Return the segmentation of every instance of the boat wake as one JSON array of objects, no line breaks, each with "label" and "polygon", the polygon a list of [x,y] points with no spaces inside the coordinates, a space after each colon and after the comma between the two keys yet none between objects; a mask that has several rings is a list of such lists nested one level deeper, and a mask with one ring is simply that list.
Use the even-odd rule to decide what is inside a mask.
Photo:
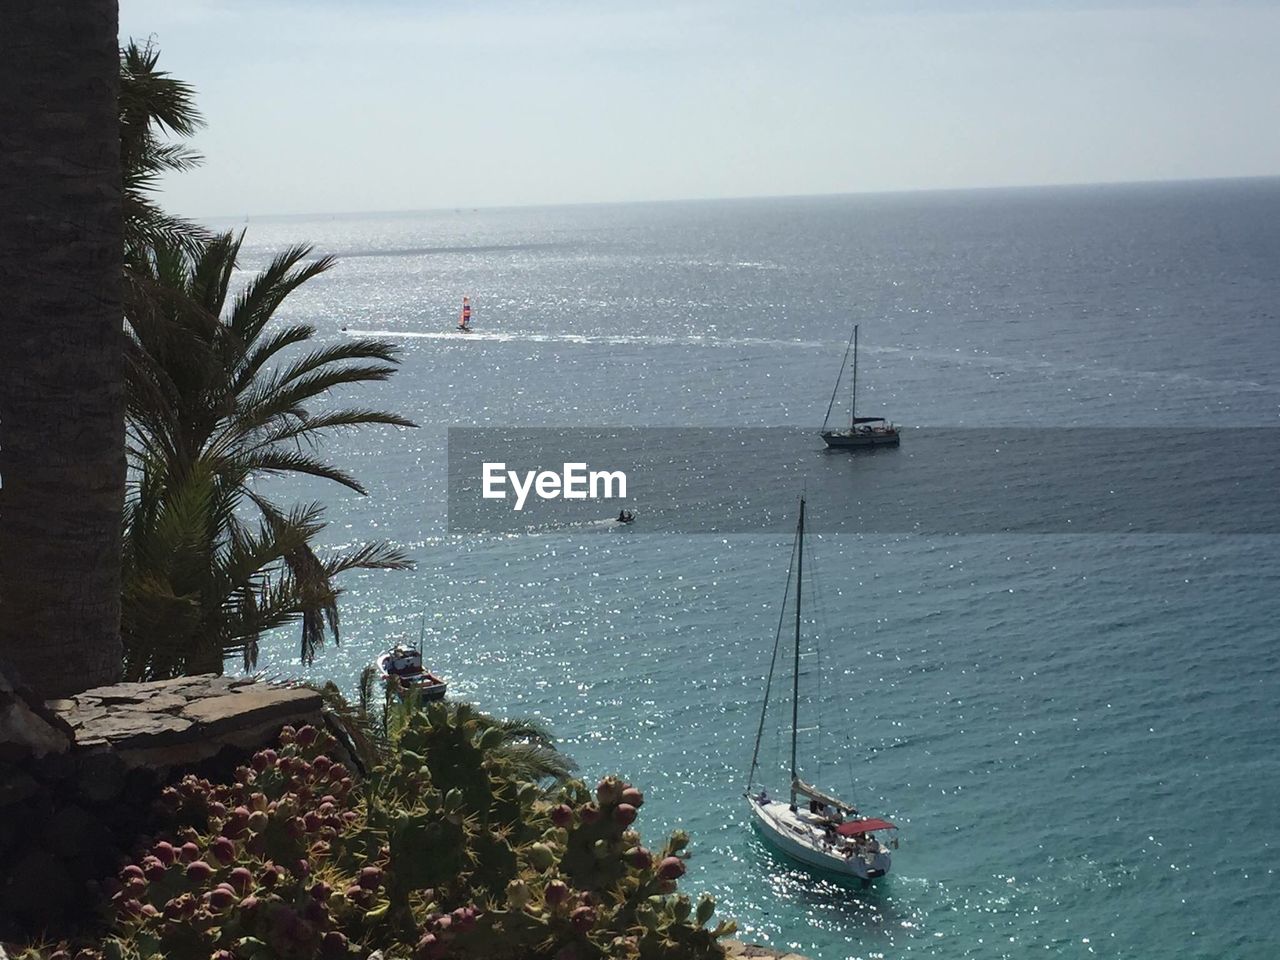
[{"label": "boat wake", "polygon": [[[1040,359],[918,348],[907,345],[879,345],[863,348],[863,352],[875,355],[895,355],[939,366],[976,367],[989,369],[996,378],[1010,372],[1049,379],[1054,378],[1084,379],[1106,383],[1148,383],[1163,386],[1178,385],[1214,392],[1280,393],[1280,385],[1249,380],[1207,378],[1181,372],[1148,370],[1066,363]],[[376,329],[343,329],[343,333],[352,336],[453,342],[534,343],[604,346],[742,348],[760,347],[811,350],[830,350],[838,341],[741,337],[737,338],[708,335],[593,335],[555,332],[473,330],[464,334],[456,329],[426,331],[407,331]]]},{"label": "boat wake", "polygon": [[487,331],[473,330],[464,334],[456,329],[433,331],[396,331],[392,330],[344,329],[344,333],[350,336],[461,342],[488,342],[499,343],[516,342],[614,346],[651,346],[766,347],[818,349],[828,345],[822,341],[769,339],[765,338],[725,338],[701,335],[677,336],[651,335],[595,335],[509,331]]}]

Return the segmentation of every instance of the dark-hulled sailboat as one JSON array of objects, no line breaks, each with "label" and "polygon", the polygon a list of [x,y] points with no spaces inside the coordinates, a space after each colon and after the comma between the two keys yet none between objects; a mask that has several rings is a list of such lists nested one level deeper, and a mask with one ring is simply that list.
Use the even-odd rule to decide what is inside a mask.
[{"label": "dark-hulled sailboat", "polygon": [[[878,446],[896,446],[900,443],[899,428],[883,417],[858,417],[856,407],[858,326],[855,325],[836,383],[823,425],[821,435],[829,448],[848,448]],[[828,424],[844,372],[849,360],[850,348],[853,354],[850,417],[849,429],[839,430],[827,430]]]}]

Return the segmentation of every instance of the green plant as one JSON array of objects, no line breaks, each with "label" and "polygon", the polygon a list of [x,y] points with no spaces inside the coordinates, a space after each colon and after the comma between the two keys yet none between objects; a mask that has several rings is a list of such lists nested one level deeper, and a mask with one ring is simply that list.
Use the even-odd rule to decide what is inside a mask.
[{"label": "green plant", "polygon": [[269,497],[254,481],[267,475],[304,474],[331,480],[364,494],[356,478],[320,457],[318,447],[333,432],[372,425],[413,426],[405,417],[372,409],[325,406],[331,390],[386,380],[395,370],[396,352],[390,344],[361,338],[306,349],[317,332],[309,324],[280,324],[274,314],[294,290],[331,267],[329,259],[309,260],[310,249],[298,246],[279,255],[236,294],[230,286],[243,238],[225,234],[199,245],[195,257],[173,247],[156,247],[133,270],[147,288],[169,294],[135,306],[127,352],[129,492],[125,513],[123,635],[128,679],[152,679],[221,669],[226,656],[240,655],[250,670],[256,662],[259,639],[267,630],[300,621],[302,660],[309,661],[328,635],[339,640],[336,576],[351,568],[402,569],[410,564],[403,552],[385,543],[366,544],[322,558],[313,545],[324,526],[318,504],[286,508]]},{"label": "green plant", "polygon": [[310,727],[283,730],[278,749],[258,751],[229,785],[188,777],[165,792],[162,802],[173,828],[122,869],[108,892],[113,935],[81,960],[217,959],[222,960],[338,960],[382,949],[389,958],[481,960],[632,958],[636,960],[709,960],[723,955],[717,939],[733,930],[731,922],[707,929],[715,904],[706,896],[696,904],[676,891],[689,838],[678,832],[653,856],[644,848],[634,826],[644,795],[616,778],[604,778],[592,793],[578,780],[548,790],[513,777],[499,750],[502,732],[476,712],[436,704],[408,719],[397,739],[396,752],[361,784],[329,753],[338,746],[330,735]]},{"label": "green plant", "polygon": [[297,288],[334,265],[301,245],[285,251],[235,292],[231,286],[243,236],[218,235],[162,209],[155,198],[161,176],[196,167],[202,158],[185,143],[203,124],[192,87],[159,69],[156,47],[131,41],[120,52],[119,122],[123,201],[129,485],[125,514],[122,621],[126,679],[155,679],[222,669],[225,657],[239,655],[252,670],[262,634],[284,624],[301,622],[301,658],[308,662],[327,638],[339,640],[336,576],[351,568],[403,568],[408,562],[403,553],[380,542],[321,557],[314,545],[324,525],[319,504],[288,507],[272,501],[252,480],[289,472],[324,477],[364,493],[355,477],[319,456],[319,445],[335,431],[371,425],[413,426],[403,417],[375,410],[326,406],[331,390],[384,380],[395,370],[396,352],[390,344],[361,338],[316,348],[311,325],[279,322],[275,313]]}]

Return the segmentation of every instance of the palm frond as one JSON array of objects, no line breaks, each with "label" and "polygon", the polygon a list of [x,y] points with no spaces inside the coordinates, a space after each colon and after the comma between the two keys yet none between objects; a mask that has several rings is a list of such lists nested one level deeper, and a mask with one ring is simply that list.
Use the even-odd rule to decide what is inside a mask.
[{"label": "palm frond", "polygon": [[391,749],[382,730],[381,723],[366,710],[362,703],[352,704],[345,698],[335,684],[328,682],[319,691],[322,697],[326,717],[336,729],[335,733],[345,740],[349,750],[366,772],[386,760]]},{"label": "palm frond", "polygon": [[354,549],[330,557],[324,564],[326,573],[330,578],[351,569],[400,570],[409,570],[414,568],[414,563],[410,556],[401,549],[383,541],[379,541],[362,545]]},{"label": "palm frond", "polygon": [[570,779],[578,768],[573,760],[552,747],[537,743],[513,742],[503,744],[493,751],[493,756],[501,762],[516,779],[532,781],[552,780],[560,782]]},{"label": "palm frond", "polygon": [[297,473],[331,480],[365,496],[367,490],[349,473],[302,452],[283,449],[264,449],[248,453],[238,459],[239,464],[249,473],[257,472],[271,474]]},{"label": "palm frond", "polygon": [[316,349],[287,365],[280,374],[278,380],[280,384],[288,384],[330,365],[350,361],[378,360],[388,364],[399,364],[399,349],[389,342],[365,338],[358,338]]},{"label": "palm frond", "polygon": [[312,246],[296,245],[275,256],[269,265],[244,287],[236,299],[227,321],[230,329],[246,344],[255,341],[280,304],[298,287],[334,266],[336,262],[332,257],[323,257],[299,266],[312,253]]},{"label": "palm frond", "polygon": [[158,69],[155,48],[131,43],[121,53],[121,139],[125,215],[127,447],[130,468],[125,516],[125,572],[123,625],[131,678],[149,679],[220,668],[227,657],[241,657],[248,670],[255,666],[262,637],[279,627],[301,624],[301,659],[309,662],[329,638],[340,641],[338,576],[352,569],[404,569],[412,565],[404,551],[380,541],[330,553],[315,546],[325,525],[318,504],[280,508],[251,487],[257,475],[301,474],[329,479],[362,494],[366,490],[349,472],[321,458],[320,447],[330,432],[369,425],[414,426],[398,414],[366,408],[332,408],[327,396],[340,388],[383,381],[395,370],[399,355],[394,345],[371,339],[301,350],[317,333],[309,323],[273,324],[276,311],[298,287],[331,268],[335,262],[305,246],[288,247],[232,294],[244,233],[212,233],[160,209],[153,196],[163,174],[198,165],[201,157],[182,141],[202,124],[189,88]]},{"label": "palm frond", "polygon": [[121,51],[121,82],[119,96],[119,107],[123,125],[128,125],[135,129],[145,129],[154,126],[180,137],[190,137],[205,123],[195,104],[195,92],[193,86],[173,78],[168,72],[157,70],[159,51],[151,41],[141,45],[132,38]]},{"label": "palm frond", "polygon": [[417,428],[417,424],[397,414],[367,409],[347,409],[312,416],[291,422],[285,422],[257,442],[257,446],[265,446],[300,440],[315,442],[315,435],[333,430],[372,425],[386,425],[411,428]]}]

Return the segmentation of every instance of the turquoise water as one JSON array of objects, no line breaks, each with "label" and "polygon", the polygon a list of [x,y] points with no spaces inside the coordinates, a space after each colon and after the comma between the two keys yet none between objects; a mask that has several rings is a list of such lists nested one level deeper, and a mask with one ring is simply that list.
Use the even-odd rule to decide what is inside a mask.
[{"label": "turquoise water", "polygon": [[[821,657],[806,657],[804,711],[822,726],[801,736],[807,776],[903,826],[892,877],[866,892],[818,880],[775,859],[748,828],[741,795],[790,552],[789,537],[642,535],[633,530],[449,538],[445,531],[445,431],[449,425],[818,425],[852,320],[863,324],[859,398],[908,426],[1275,425],[1280,411],[1280,182],[1249,182],[285,219],[249,223],[247,268],[288,242],[310,240],[342,262],[298,294],[282,314],[316,323],[326,340],[379,330],[404,346],[403,371],[357,400],[398,410],[422,424],[418,431],[370,431],[338,440],[331,453],[369,486],[368,499],[300,482],[289,489],[329,503],[331,544],[387,537],[413,552],[419,566],[409,574],[360,574],[345,581],[343,644],[303,669],[291,632],[266,645],[266,671],[334,679],[347,688],[376,651],[426,625],[426,652],[459,694],[496,713],[532,715],[549,722],[589,777],[616,771],[646,788],[645,834],[685,826],[695,837],[688,888],[712,890],[746,935],[815,957],[1273,957],[1277,945],[1280,749],[1274,706],[1280,696],[1280,547],[1273,536],[815,535],[805,632]],[[773,786],[787,744],[771,714],[763,747]],[[477,333],[465,340],[448,332],[464,292],[473,296]]]}]

